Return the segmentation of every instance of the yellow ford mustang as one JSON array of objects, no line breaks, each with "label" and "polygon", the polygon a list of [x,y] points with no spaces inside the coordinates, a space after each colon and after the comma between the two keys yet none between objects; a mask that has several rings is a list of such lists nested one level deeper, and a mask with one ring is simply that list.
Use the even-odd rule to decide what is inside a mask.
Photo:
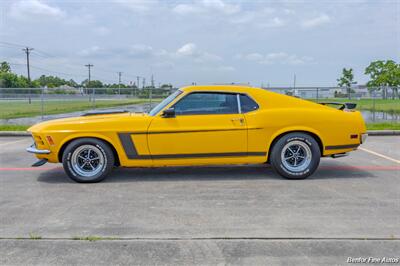
[{"label": "yellow ford mustang", "polygon": [[28,129],[34,138],[34,144],[26,150],[35,154],[40,160],[34,166],[42,165],[46,162],[57,163],[62,162],[66,173],[74,180],[80,182],[97,182],[103,180],[114,166],[131,167],[149,167],[224,164],[247,164],[270,163],[276,172],[287,178],[294,179],[306,178],[314,172],[318,166],[321,156],[339,157],[357,148],[366,138],[366,128],[361,114],[357,111],[353,111],[355,104],[343,104],[336,108],[256,88],[239,86],[224,86],[192,86],[180,89],[165,99],[147,114],[122,111],[92,112],[79,117],[54,120],[40,123]]}]

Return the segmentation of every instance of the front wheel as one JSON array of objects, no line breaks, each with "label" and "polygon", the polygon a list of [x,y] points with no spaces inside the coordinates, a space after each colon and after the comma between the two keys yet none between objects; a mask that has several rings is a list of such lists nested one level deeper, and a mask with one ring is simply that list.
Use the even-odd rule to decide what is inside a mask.
[{"label": "front wheel", "polygon": [[313,137],[307,134],[301,133],[290,133],[283,136],[277,141],[273,147],[270,155],[270,159],[273,169],[282,176],[289,179],[302,179],[306,178],[315,172],[319,164],[321,155],[319,145]]},{"label": "front wheel", "polygon": [[112,169],[114,164],[114,156],[112,151],[108,144],[100,140],[91,138],[83,138],[75,140],[68,144],[63,154],[62,162],[65,171],[71,179],[77,182],[85,183],[98,182],[104,179]]}]

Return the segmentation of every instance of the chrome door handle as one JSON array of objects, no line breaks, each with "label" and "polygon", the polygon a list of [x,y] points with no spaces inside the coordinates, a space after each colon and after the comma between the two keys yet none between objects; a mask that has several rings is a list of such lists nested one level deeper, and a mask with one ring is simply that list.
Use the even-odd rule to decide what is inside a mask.
[{"label": "chrome door handle", "polygon": [[231,120],[232,122],[239,121],[241,125],[242,124],[244,123],[244,119],[242,118],[232,118]]}]

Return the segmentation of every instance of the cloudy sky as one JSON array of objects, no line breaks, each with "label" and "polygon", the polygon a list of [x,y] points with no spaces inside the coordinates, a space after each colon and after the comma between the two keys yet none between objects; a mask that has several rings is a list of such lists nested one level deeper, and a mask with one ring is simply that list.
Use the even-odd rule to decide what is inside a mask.
[{"label": "cloudy sky", "polygon": [[24,54],[19,44],[35,48],[31,55],[32,76],[36,77],[42,74],[52,74],[81,81],[88,75],[84,64],[93,63],[93,78],[109,83],[118,81],[117,71],[122,71],[122,82],[136,81],[135,76],[145,76],[148,80],[152,72],[157,83],[170,83],[180,86],[192,83],[202,84],[236,82],[256,85],[291,86],[296,73],[298,86],[331,86],[336,84],[336,80],[343,67],[353,67],[358,84],[366,82],[368,78],[362,73],[371,60],[390,59],[400,62],[400,1],[279,1],[230,1],[226,0],[180,1],[142,0],[74,1],[48,0],[6,1],[0,3],[0,60],[12,62],[12,70],[22,74],[26,73]]}]

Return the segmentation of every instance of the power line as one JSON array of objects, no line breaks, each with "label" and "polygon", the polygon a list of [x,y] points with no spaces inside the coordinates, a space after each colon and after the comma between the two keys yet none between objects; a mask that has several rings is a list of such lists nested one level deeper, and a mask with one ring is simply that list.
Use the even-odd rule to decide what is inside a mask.
[{"label": "power line", "polygon": [[63,72],[55,71],[47,69],[40,67],[36,67],[38,66],[31,65],[31,68],[33,68],[41,70],[46,72],[58,74],[72,77],[77,76],[86,77],[86,75],[78,74],[67,73]]},{"label": "power line", "polygon": [[[55,56],[53,55],[38,49],[36,47],[34,51],[33,52],[33,48],[30,48],[25,45],[9,42],[0,41],[0,47],[8,48],[19,47],[17,48],[22,48],[25,52],[27,48],[29,49],[27,53],[28,80],[30,80],[30,76],[29,63],[29,55],[33,55],[38,56],[44,58],[61,58],[63,57]],[[124,75],[131,78],[136,79],[137,83],[137,87],[139,88],[140,80],[142,77],[143,81],[143,87],[145,87],[145,78],[142,76],[125,73],[124,74]],[[40,68],[36,66],[35,67],[31,66],[34,68],[40,69],[49,72],[63,75],[74,76],[82,76],[84,75],[79,75],[71,74],[60,72],[49,70],[44,68]],[[104,69],[96,67],[98,70],[109,73],[115,73],[114,71],[106,69]],[[71,66],[67,68],[74,69],[76,68],[72,66]],[[67,67],[64,64],[63,67]],[[110,81],[110,78],[106,80]],[[101,79],[104,80],[103,76]],[[89,68],[93,66],[92,64]],[[50,63],[51,65],[51,62],[47,62]]]},{"label": "power line", "polygon": [[22,47],[26,47],[26,45],[17,44],[9,42],[0,41],[0,43],[7,45],[21,48]]}]

